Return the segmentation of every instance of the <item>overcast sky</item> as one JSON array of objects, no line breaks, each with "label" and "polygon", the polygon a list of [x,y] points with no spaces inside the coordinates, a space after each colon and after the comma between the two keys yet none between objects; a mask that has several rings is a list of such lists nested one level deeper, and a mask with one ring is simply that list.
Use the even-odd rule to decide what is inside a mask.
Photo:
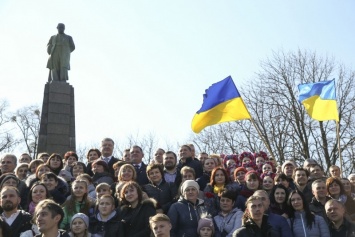
[{"label": "overcast sky", "polygon": [[76,133],[77,145],[98,142],[104,137],[123,139],[130,134],[141,134],[154,133],[160,140],[160,144],[163,148],[166,143],[186,143],[192,131],[190,126],[193,115],[201,106],[203,93],[210,85],[231,75],[237,87],[249,82],[258,70],[260,61],[272,55],[272,51],[305,49],[317,52],[321,55],[333,56],[349,67],[354,68],[355,56],[354,32],[355,20],[355,1],[336,1],[317,0],[311,1],[235,1],[184,0],[174,1],[161,0],[101,1],[93,0],[71,1],[64,0],[58,1],[38,0],[34,1],[2,0],[0,4],[0,72],[1,88],[0,99],[8,100],[12,111],[24,106],[35,104],[42,105],[44,87],[48,77],[46,46],[51,35],[57,34],[56,26],[60,21],[66,25],[65,33],[72,36],[76,47],[71,56],[71,71],[69,71],[69,82],[75,90]]}]

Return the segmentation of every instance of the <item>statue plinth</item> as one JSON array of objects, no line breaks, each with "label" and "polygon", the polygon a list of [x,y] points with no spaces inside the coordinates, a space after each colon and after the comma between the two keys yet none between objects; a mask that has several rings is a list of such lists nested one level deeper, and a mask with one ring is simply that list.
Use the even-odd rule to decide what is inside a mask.
[{"label": "statue plinth", "polygon": [[62,81],[52,81],[45,84],[41,120],[38,144],[37,154],[41,152],[56,153],[63,155],[68,151],[75,151],[76,146],[75,137],[75,117],[74,94],[74,88],[69,83]]}]

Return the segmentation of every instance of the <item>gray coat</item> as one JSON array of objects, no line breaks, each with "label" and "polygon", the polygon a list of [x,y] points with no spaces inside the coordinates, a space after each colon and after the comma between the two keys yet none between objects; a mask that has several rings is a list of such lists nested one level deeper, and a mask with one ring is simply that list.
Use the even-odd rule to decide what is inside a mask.
[{"label": "gray coat", "polygon": [[307,226],[306,218],[305,213],[303,210],[302,212],[296,211],[295,214],[295,218],[292,218],[288,219],[288,221],[291,227],[294,237],[330,237],[329,228],[325,221],[323,217],[316,215],[315,216],[315,222],[310,230]]},{"label": "gray coat", "polygon": [[221,212],[213,218],[215,223],[216,231],[215,237],[216,236],[222,236],[223,232],[227,233],[226,237],[232,237],[232,235],[234,231],[242,226],[242,220],[243,212],[238,208],[234,208],[227,216],[223,216]]}]

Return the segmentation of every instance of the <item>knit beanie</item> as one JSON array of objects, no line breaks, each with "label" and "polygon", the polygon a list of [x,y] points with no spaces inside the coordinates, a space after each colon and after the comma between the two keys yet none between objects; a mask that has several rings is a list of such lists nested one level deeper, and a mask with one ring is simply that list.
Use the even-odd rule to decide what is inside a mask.
[{"label": "knit beanie", "polygon": [[193,187],[197,189],[195,190],[199,190],[200,189],[199,185],[196,181],[192,180],[188,180],[184,181],[184,182],[181,187],[181,193],[185,193],[183,192],[189,187]]},{"label": "knit beanie", "polygon": [[82,219],[86,225],[87,229],[89,226],[89,220],[88,216],[82,213],[78,213],[76,214],[71,218],[70,227],[72,230],[72,224],[75,219],[78,218]]},{"label": "knit beanie", "polygon": [[198,235],[199,233],[201,229],[201,228],[206,227],[208,227],[212,229],[212,231],[213,235],[215,231],[214,226],[212,219],[206,218],[201,218],[198,223],[198,227],[197,229]]}]

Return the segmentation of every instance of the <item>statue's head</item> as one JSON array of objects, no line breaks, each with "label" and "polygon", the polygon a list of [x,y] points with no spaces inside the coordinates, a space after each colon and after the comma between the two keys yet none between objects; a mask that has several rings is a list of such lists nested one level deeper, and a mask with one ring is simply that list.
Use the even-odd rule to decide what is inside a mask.
[{"label": "statue's head", "polygon": [[63,34],[65,29],[65,25],[62,23],[58,23],[57,27],[58,31],[58,33]]}]

